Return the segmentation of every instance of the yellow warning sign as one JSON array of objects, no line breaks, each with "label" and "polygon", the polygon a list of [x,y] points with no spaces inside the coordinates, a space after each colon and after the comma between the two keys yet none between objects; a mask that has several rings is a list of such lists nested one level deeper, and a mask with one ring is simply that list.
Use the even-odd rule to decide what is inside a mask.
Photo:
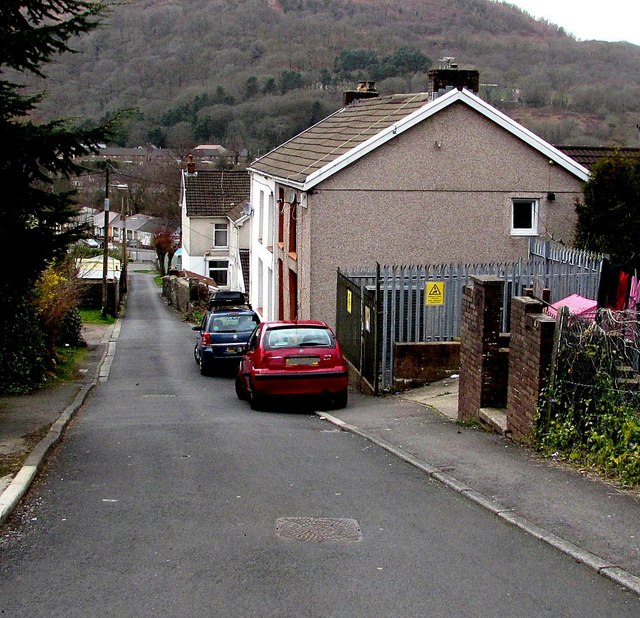
[{"label": "yellow warning sign", "polygon": [[445,282],[430,282],[426,284],[425,305],[444,305],[444,298]]},{"label": "yellow warning sign", "polygon": [[350,315],[352,312],[352,294],[351,290],[347,290],[347,311]]}]

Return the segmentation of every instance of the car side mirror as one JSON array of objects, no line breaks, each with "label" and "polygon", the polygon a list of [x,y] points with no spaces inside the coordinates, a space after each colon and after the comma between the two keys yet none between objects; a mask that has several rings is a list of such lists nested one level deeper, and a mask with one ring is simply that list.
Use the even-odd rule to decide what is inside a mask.
[{"label": "car side mirror", "polygon": [[192,330],[195,331],[200,331],[201,329],[200,325],[195,325],[197,326],[192,326]]}]

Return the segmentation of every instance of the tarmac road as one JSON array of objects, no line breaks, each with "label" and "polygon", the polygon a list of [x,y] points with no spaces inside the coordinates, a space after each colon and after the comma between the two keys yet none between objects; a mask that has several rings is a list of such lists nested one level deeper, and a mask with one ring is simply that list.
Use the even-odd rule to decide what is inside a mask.
[{"label": "tarmac road", "polygon": [[[277,616],[639,616],[640,599],[591,569],[499,518],[472,497],[446,470],[471,467],[483,437],[504,449],[501,439],[475,431],[467,452],[460,452],[460,429],[422,406],[394,398],[376,400],[355,396],[343,414],[356,431],[342,432],[309,410],[276,409],[258,414],[236,399],[230,377],[202,378],[191,355],[193,332],[163,304],[149,274],[133,273],[127,315],[102,372],[103,378],[72,422],[41,476],[12,518],[0,545],[0,610],[15,616],[148,616],[152,615]],[[416,460],[410,464],[384,450],[393,444],[411,460],[420,445],[418,423],[433,449],[438,434],[449,440],[439,478]],[[363,438],[357,432],[382,433],[389,440]]]}]

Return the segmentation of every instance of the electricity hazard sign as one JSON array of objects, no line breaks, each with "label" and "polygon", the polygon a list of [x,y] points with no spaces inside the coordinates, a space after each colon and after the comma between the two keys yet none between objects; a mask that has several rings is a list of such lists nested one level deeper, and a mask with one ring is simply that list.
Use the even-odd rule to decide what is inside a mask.
[{"label": "electricity hazard sign", "polygon": [[445,282],[430,282],[426,284],[425,305],[444,305],[444,296]]}]

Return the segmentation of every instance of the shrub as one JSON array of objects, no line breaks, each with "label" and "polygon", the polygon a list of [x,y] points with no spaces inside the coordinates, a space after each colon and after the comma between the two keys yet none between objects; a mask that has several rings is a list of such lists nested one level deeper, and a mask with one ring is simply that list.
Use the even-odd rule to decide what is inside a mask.
[{"label": "shrub", "polygon": [[[18,299],[11,304],[14,314],[11,318],[0,322],[0,394],[19,394],[33,391],[42,385],[44,379],[47,359],[46,338],[44,333],[40,327],[34,306],[25,299]],[[10,303],[3,302],[5,307]]]}]

